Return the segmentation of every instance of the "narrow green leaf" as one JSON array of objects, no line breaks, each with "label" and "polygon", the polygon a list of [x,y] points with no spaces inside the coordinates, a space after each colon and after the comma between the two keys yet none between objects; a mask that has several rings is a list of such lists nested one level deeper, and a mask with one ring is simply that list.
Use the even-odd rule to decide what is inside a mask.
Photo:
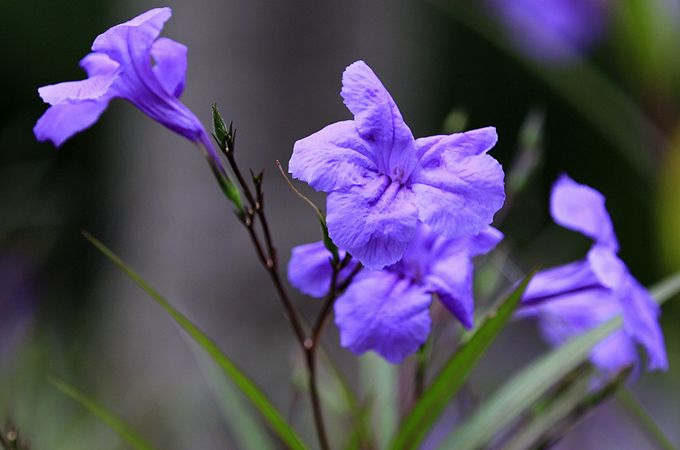
[{"label": "narrow green leaf", "polygon": [[378,448],[382,449],[387,448],[390,439],[396,430],[399,419],[398,388],[398,365],[391,364],[375,353],[371,352],[360,356],[361,381],[367,398],[371,398],[371,418]]},{"label": "narrow green leaf", "polygon": [[[466,422],[458,426],[439,446],[437,450],[474,450],[481,447],[499,430],[516,418],[542,396],[558,381],[588,359],[591,348],[622,326],[621,316],[616,316],[603,324],[551,351],[516,375],[504,385]],[[680,291],[680,272],[656,284],[650,291],[660,304]]]},{"label": "narrow green leaf", "polygon": [[540,411],[540,414],[506,444],[501,450],[525,450],[531,448],[542,438],[544,438],[547,431],[554,427],[564,419],[586,398],[591,381],[589,377],[580,377],[565,392],[561,394],[559,398],[544,409]]},{"label": "narrow green leaf", "polygon": [[454,396],[470,374],[478,361],[514,313],[529,282],[539,268],[535,268],[508,296],[494,314],[489,315],[487,320],[482,323],[468,341],[458,349],[445,365],[436,378],[404,420],[393,442],[391,449],[396,450],[416,449],[450,399]]},{"label": "narrow green leaf", "polygon": [[124,441],[132,447],[138,450],[154,450],[154,447],[149,444],[142,436],[117,416],[100,405],[94,400],[67,382],[53,375],[49,375],[47,380],[63,392],[79,403],[106,424],[121,437]]},{"label": "narrow green leaf", "polygon": [[624,388],[618,391],[618,399],[631,413],[643,427],[647,433],[656,443],[659,449],[668,450],[677,450],[677,449],[659,426],[654,419],[632,394],[628,388]]},{"label": "narrow green leaf", "polygon": [[250,405],[246,404],[242,394],[234,385],[212,359],[192,341],[189,345],[193,352],[219,407],[223,417],[239,444],[240,448],[247,450],[272,450],[277,447],[271,439],[264,423],[255,415]]},{"label": "narrow green leaf", "polygon": [[335,380],[338,384],[343,396],[352,421],[353,429],[352,434],[347,444],[348,449],[356,445],[362,448],[374,448],[373,439],[369,422],[370,416],[370,408],[360,406],[359,400],[354,390],[327,349],[322,344],[319,352],[326,367]]},{"label": "narrow green leaf", "polygon": [[152,288],[121,260],[100,242],[85,232],[85,237],[89,240],[141,287],[189,334],[232,380],[264,417],[281,440],[289,449],[298,450],[307,450],[308,448],[289,424],[273,405],[262,390],[215,345],[208,337]]}]

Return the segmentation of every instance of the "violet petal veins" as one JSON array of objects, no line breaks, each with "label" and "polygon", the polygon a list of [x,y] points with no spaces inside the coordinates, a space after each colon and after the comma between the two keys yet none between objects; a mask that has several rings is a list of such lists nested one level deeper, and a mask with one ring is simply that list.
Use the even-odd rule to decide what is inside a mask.
[{"label": "violet petal veins", "polygon": [[541,271],[530,282],[522,300],[523,306],[519,314],[534,316],[538,319],[541,332],[549,343],[557,345],[598,325],[619,313],[623,316],[624,330],[616,333],[593,349],[590,360],[605,373],[615,373],[638,361],[635,344],[641,344],[648,356],[647,370],[667,369],[668,363],[662,331],[658,322],[660,308],[651,295],[630,273],[625,264],[617,257],[619,246],[610,217],[605,207],[605,199],[599,192],[587,186],[578,184],[563,173],[554,184],[551,195],[551,214],[556,223],[592,238],[595,242],[586,257],[580,261]]},{"label": "violet petal veins", "polygon": [[496,131],[492,127],[451,135],[414,139],[393,99],[372,70],[361,60],[346,68],[342,78],[343,85],[341,94],[347,107],[354,116],[354,120],[335,123],[295,143],[289,166],[290,173],[319,191],[329,192],[327,202],[329,235],[337,246],[347,251],[369,269],[379,269],[398,261],[415,235],[418,221],[423,221],[444,238],[455,238],[479,233],[489,225],[505,200],[502,168],[496,160],[487,154],[497,141]]},{"label": "violet petal veins", "polygon": [[171,8],[155,8],[129,21],[111,28],[96,38],[92,46],[93,52],[83,58],[79,66],[86,71],[88,79],[45,86],[38,90],[42,99],[51,105],[34,127],[34,133],[39,141],[51,141],[58,147],[75,134],[88,128],[96,122],[112,98],[124,98],[132,103],[148,116],[205,149],[220,168],[219,158],[210,138],[196,116],[178,100],[184,88],[187,65],[187,47],[168,38],[158,38],[164,24],[171,16]]}]

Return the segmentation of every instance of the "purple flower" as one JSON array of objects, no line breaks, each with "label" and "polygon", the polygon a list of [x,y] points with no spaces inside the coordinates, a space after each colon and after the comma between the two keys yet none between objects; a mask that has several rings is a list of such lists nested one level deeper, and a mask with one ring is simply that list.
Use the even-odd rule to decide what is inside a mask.
[{"label": "purple flower", "polygon": [[[365,270],[358,273],[344,293],[335,302],[335,321],[340,330],[341,345],[358,355],[372,349],[392,363],[399,363],[408,355],[415,352],[427,340],[431,323],[429,312],[432,294],[436,294],[444,304],[467,329],[474,326],[474,304],[472,291],[473,257],[490,252],[502,238],[502,234],[491,226],[476,235],[447,239],[437,234],[420,221],[414,237],[400,261],[382,270],[373,271]],[[330,270],[322,274],[319,265],[322,260],[329,267],[330,252],[320,243],[303,246],[304,251],[295,251],[289,265],[289,279],[294,286],[303,292],[315,291],[317,285],[330,287]]]},{"label": "purple flower", "polygon": [[84,57],[79,64],[86,72],[89,78],[79,81],[67,82],[42,87],[38,91],[42,99],[51,105],[34,127],[34,133],[39,141],[51,140],[57,147],[75,134],[88,128],[95,123],[113,98],[119,97],[128,100],[153,119],[205,149],[221,168],[217,154],[206,132],[197,117],[178,100],[184,88],[187,63],[187,47],[167,38],[158,38],[164,23],[171,17],[171,8],[157,8],[146,12],[129,21],[111,28],[96,38],[92,46],[93,52]]},{"label": "purple flower", "polygon": [[415,235],[418,221],[426,223],[437,233],[449,239],[478,233],[487,227],[504,202],[503,172],[499,163],[487,153],[497,142],[496,130],[491,127],[446,136],[440,135],[415,140],[391,96],[370,68],[362,61],[357,61],[345,69],[341,94],[345,103],[354,116],[354,120],[337,122],[295,143],[289,166],[290,173],[319,191],[327,191],[327,223],[330,237],[337,246],[347,251],[370,269],[378,269],[398,261]]},{"label": "purple flower", "polygon": [[530,57],[540,62],[553,63],[567,63],[577,59],[600,40],[606,29],[608,20],[608,8],[606,0],[487,0],[508,30],[516,45]]},{"label": "purple flower", "polygon": [[617,256],[619,246],[610,217],[605,207],[605,198],[597,191],[587,186],[578,184],[563,173],[553,186],[551,197],[551,214],[556,223],[592,238],[594,243],[586,257],[579,261],[539,272],[531,281],[523,297],[523,314],[538,317],[541,332],[550,344],[557,345],[602,323],[617,314],[623,314],[624,329],[614,334],[594,348],[591,354],[591,361],[604,372],[614,373],[638,361],[634,343],[642,344],[648,355],[647,370],[667,370],[668,364],[663,335],[657,319],[661,309],[651,295],[630,273],[625,265]]}]

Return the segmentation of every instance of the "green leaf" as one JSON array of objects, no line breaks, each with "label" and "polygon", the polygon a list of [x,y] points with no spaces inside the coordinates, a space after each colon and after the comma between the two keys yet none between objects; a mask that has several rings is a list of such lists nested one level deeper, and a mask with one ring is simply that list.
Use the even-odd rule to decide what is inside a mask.
[{"label": "green leaf", "polygon": [[85,237],[89,240],[141,287],[176,321],[217,364],[231,379],[259,411],[282,441],[291,450],[307,450],[308,448],[289,424],[273,405],[262,390],[243,372],[200,330],[152,288],[121,260],[100,242],[85,232]]},{"label": "green leaf", "polygon": [[271,439],[265,425],[255,415],[250,405],[246,404],[242,394],[234,385],[217,365],[194,341],[190,346],[218,404],[223,417],[230,428],[238,443],[240,448],[254,450],[272,450],[278,448]]},{"label": "green leaf", "polygon": [[399,419],[398,370],[399,366],[388,362],[374,352],[363,354],[360,358],[361,379],[367,398],[370,398],[372,422],[378,448],[386,448],[390,438],[396,430]]},{"label": "green leaf", "polygon": [[628,388],[624,388],[618,391],[618,399],[634,416],[647,433],[654,441],[660,449],[667,450],[677,450],[677,449],[659,426],[654,419],[638,401]]},{"label": "green leaf", "polygon": [[48,375],[48,381],[76,401],[109,426],[113,430],[127,443],[132,447],[138,450],[156,450],[142,436],[117,416],[100,405],[94,400],[67,382],[53,375]]},{"label": "green leaf", "polygon": [[507,297],[495,313],[489,315],[486,321],[482,323],[466,343],[462,345],[450,359],[404,420],[390,448],[396,450],[416,449],[450,399],[454,396],[470,374],[478,361],[511,317],[518,306],[522,295],[530,280],[539,268],[535,268]]},{"label": "green leaf", "polygon": [[[621,316],[616,316],[603,324],[551,351],[546,355],[524,369],[505,384],[486,402],[482,405],[475,415],[452,431],[440,445],[437,450],[474,450],[484,446],[493,435],[516,418],[547,392],[554,384],[586,361],[593,346],[622,326]],[[680,291],[680,272],[653,286],[650,291],[660,304]]]}]

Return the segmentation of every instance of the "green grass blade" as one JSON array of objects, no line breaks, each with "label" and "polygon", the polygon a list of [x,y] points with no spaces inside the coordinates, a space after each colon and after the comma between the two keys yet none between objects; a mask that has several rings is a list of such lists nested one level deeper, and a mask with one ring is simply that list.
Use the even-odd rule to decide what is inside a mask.
[{"label": "green grass blade", "polygon": [[494,314],[490,314],[487,320],[482,323],[466,343],[459,348],[446,364],[436,378],[404,420],[391,446],[391,450],[399,450],[416,449],[448,402],[456,393],[468,377],[478,361],[514,313],[530,280],[536,272],[536,267],[508,296]]},{"label": "green grass blade", "polygon": [[399,366],[388,362],[375,353],[369,352],[360,357],[361,380],[366,393],[366,398],[370,398],[371,407],[371,417],[378,449],[386,448],[397,427],[399,420],[398,370]]},{"label": "green grass blade", "polygon": [[138,450],[156,450],[144,438],[120,418],[105,408],[100,405],[94,400],[67,382],[50,374],[48,377],[50,383],[79,403],[106,424],[122,438],[131,447]]},{"label": "green grass blade", "polygon": [[638,401],[628,388],[624,388],[618,391],[618,399],[628,410],[635,418],[657,445],[659,449],[666,450],[677,450],[677,449],[649,413]]},{"label": "green grass blade", "polygon": [[[503,386],[466,422],[457,427],[439,446],[437,450],[474,450],[481,447],[499,430],[516,418],[542,396],[558,381],[588,359],[591,348],[623,325],[621,316],[616,316],[603,324],[555,349],[520,372]],[[680,272],[653,286],[650,291],[660,304],[680,291]]]},{"label": "green grass blade", "polygon": [[273,450],[277,447],[270,437],[265,425],[246,402],[243,395],[210,357],[192,341],[190,346],[218,405],[225,421],[242,449],[255,450]]},{"label": "green grass blade", "polygon": [[289,424],[273,405],[262,390],[239,368],[199,329],[152,288],[121,260],[100,242],[85,232],[85,237],[90,241],[154,299],[162,307],[217,364],[231,379],[263,416],[287,448],[294,450],[307,450],[308,448]]}]

